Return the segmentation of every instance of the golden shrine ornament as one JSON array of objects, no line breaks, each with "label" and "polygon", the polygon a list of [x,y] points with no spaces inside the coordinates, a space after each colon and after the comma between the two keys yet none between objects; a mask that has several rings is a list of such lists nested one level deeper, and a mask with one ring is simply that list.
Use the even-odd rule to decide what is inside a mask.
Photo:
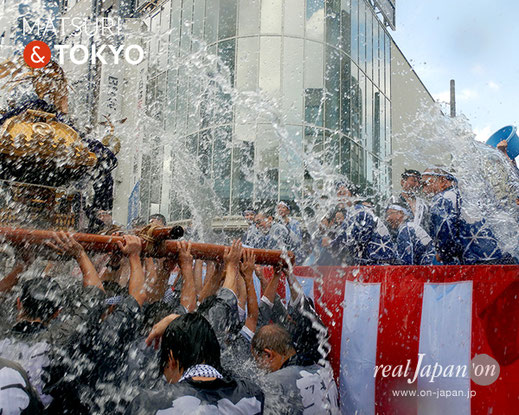
[{"label": "golden shrine ornament", "polygon": [[58,162],[69,168],[75,168],[83,166],[92,166],[96,164],[97,158],[94,153],[90,152],[79,136],[78,132],[69,126],[56,120],[54,114],[29,109],[19,115],[9,118],[2,126],[0,132],[0,152],[9,158],[14,159],[35,156],[41,160]]}]

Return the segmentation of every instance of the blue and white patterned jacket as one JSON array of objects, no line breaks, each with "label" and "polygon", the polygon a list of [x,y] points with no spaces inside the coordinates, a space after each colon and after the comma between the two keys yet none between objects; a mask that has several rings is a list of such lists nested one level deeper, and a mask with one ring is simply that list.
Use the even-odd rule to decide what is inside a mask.
[{"label": "blue and white patterned jacket", "polygon": [[397,257],[400,264],[405,265],[432,265],[436,254],[432,239],[422,227],[413,222],[406,222],[400,226],[396,240]]},{"label": "blue and white patterned jacket", "polygon": [[337,236],[331,245],[333,249],[341,251],[341,256],[346,255],[342,260],[350,265],[370,265],[391,264],[395,262],[395,252],[394,245],[389,232],[384,223],[368,208],[359,203],[349,209],[346,217],[339,231]]},{"label": "blue and white patterned jacket", "polygon": [[511,256],[500,249],[497,239],[493,232],[484,219],[470,224],[462,217],[461,210],[462,201],[458,188],[454,186],[434,196],[431,205],[429,231],[442,264],[477,264],[510,262]]}]

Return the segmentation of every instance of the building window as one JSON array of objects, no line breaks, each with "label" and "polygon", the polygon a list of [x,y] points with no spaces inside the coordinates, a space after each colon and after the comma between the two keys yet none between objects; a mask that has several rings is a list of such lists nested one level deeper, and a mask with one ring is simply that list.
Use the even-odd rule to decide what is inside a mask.
[{"label": "building window", "polygon": [[325,126],[330,129],[339,130],[340,116],[340,54],[338,50],[327,45],[326,49],[327,53],[325,79],[326,84],[325,107]]},{"label": "building window", "polygon": [[208,44],[211,44],[217,41],[218,37],[219,8],[219,2],[212,0],[208,0],[210,1],[206,1],[206,14],[205,35],[205,39]]},{"label": "building window", "polygon": [[[390,39],[365,0],[264,0],[248,1],[226,0],[169,0],[161,12],[150,17],[150,28],[153,34],[150,44],[150,54],[169,55],[169,70],[163,59],[152,56],[149,65],[146,102],[149,115],[161,120],[168,131],[175,131],[175,139],[183,140],[196,158],[202,182],[212,177],[213,189],[226,214],[238,214],[255,201],[263,200],[273,205],[278,199],[291,200],[323,185],[314,181],[316,163],[306,165],[302,153],[315,158],[324,165],[358,183],[384,187],[390,168],[385,160],[391,151],[390,124]],[[215,68],[216,73],[229,73],[229,84],[241,92],[261,90],[279,102],[285,130],[282,141],[277,131],[267,121],[244,121],[244,111],[252,110],[234,104],[228,91],[210,71],[202,81],[196,75],[189,77],[189,70],[180,64],[178,56],[191,53],[194,39],[203,38],[208,45],[208,52],[218,56],[228,72]],[[171,217],[185,217],[191,213],[171,188]],[[149,156],[144,162],[143,176],[150,180],[152,175]],[[142,185],[148,205],[153,203],[150,198],[151,186]],[[169,38],[165,42],[159,35],[168,33]],[[171,117],[164,117],[166,108]],[[168,53],[164,54],[163,47],[168,47]]]},{"label": "building window", "polygon": [[230,192],[231,162],[232,131],[231,127],[220,127],[213,130],[214,138],[213,178],[214,182],[214,190],[226,214],[229,210]]},{"label": "building window", "polygon": [[321,42],[324,42],[325,11],[324,6],[324,0],[306,0],[306,21],[305,28],[306,38]]},{"label": "building window", "polygon": [[219,0],[219,26],[218,37],[220,40],[230,38],[236,36],[236,32],[237,0]]},{"label": "building window", "polygon": [[305,91],[305,121],[309,124],[319,126],[323,126],[323,104],[324,100],[323,93],[323,89],[319,88],[306,88]]},{"label": "building window", "polygon": [[254,153],[255,149],[254,142],[246,141],[237,141],[233,148],[232,199],[231,214],[240,214],[247,208],[252,206],[253,187],[254,167]]}]

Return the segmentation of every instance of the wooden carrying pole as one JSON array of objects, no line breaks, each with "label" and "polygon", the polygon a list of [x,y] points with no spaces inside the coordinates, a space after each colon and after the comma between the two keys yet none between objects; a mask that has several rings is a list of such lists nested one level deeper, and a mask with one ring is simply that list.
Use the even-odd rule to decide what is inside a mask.
[{"label": "wooden carrying pole", "polygon": [[[26,245],[24,244],[44,245],[45,241],[52,241],[54,232],[49,230],[36,230],[19,228],[15,229],[8,227],[0,227],[0,240],[13,245]],[[161,257],[174,256],[179,253],[180,245],[177,241],[161,239],[168,234],[170,228],[157,228],[151,231],[151,237],[156,241],[150,241],[149,238],[143,238],[143,251],[149,255],[155,257]],[[123,236],[90,234],[84,233],[74,233],[66,232],[66,234],[78,241],[86,250],[94,252],[115,252],[119,250],[117,242],[124,242]],[[191,248],[191,253],[195,259],[219,260],[223,260],[224,252],[227,247],[222,245],[199,243],[192,243]],[[266,265],[276,265],[286,262],[284,258],[282,250],[276,250],[256,249],[252,249],[256,257],[256,263]],[[294,263],[294,254],[288,250],[287,255],[291,263]]]}]

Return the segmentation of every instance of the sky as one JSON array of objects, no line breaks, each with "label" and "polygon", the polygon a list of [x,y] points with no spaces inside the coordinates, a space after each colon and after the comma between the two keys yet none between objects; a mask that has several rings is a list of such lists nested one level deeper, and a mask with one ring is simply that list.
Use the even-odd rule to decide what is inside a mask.
[{"label": "sky", "polygon": [[519,56],[517,45],[519,41],[519,26],[517,18],[519,14],[519,1],[515,0],[396,0],[396,31],[390,31],[394,39],[421,79],[436,100],[449,102],[449,79],[456,79],[456,103],[458,115],[461,111],[469,120],[478,139],[484,141],[494,132],[506,125],[514,125],[519,127]]}]

